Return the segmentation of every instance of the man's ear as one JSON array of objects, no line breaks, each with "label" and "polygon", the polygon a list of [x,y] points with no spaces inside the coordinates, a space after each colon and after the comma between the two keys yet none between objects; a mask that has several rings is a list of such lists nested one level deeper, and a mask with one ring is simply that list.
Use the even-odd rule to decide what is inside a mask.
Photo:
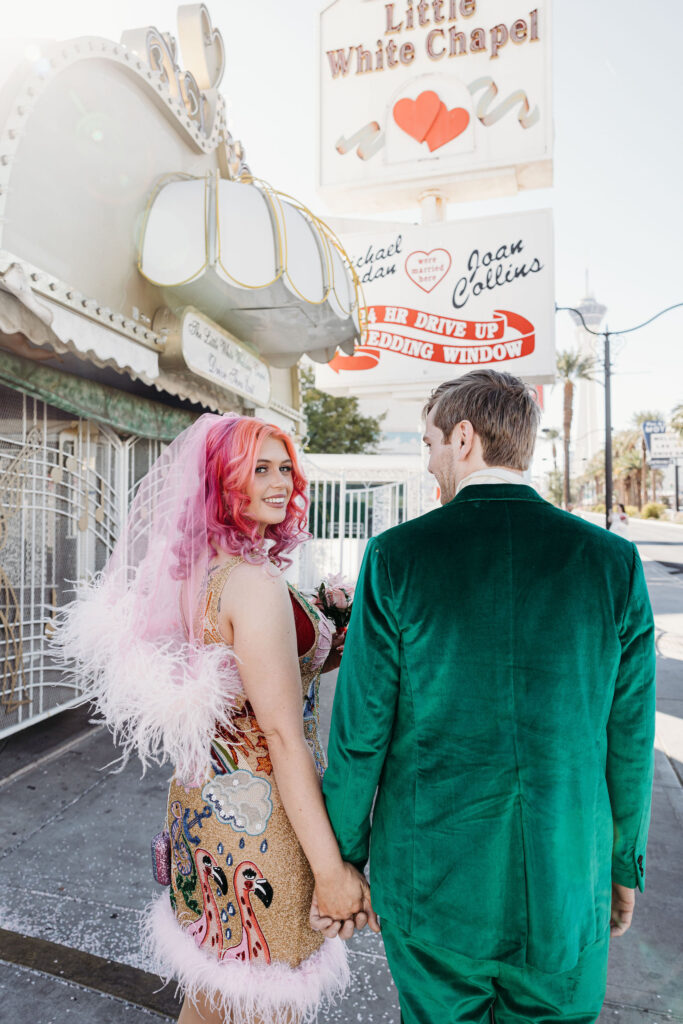
[{"label": "man's ear", "polygon": [[475,433],[471,421],[463,420],[455,426],[452,436],[452,440],[456,449],[456,458],[460,461],[466,459],[472,451]]}]

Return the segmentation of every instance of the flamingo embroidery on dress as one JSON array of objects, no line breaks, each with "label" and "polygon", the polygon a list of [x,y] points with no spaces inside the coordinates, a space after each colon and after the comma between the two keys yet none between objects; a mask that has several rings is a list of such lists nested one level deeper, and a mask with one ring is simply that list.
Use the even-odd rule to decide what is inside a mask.
[{"label": "flamingo embroidery on dress", "polygon": [[251,894],[256,895],[267,909],[273,900],[273,889],[269,882],[262,877],[256,865],[248,860],[238,864],[234,874],[234,886],[242,923],[242,937],[239,944],[224,950],[220,959],[237,961],[260,960],[270,965],[271,959],[269,947],[251,904]]},{"label": "flamingo embroidery on dress", "polygon": [[194,850],[194,858],[202,893],[203,909],[202,915],[187,928],[189,934],[200,948],[204,946],[217,952],[221,950],[223,945],[223,939],[220,916],[215,896],[210,884],[210,879],[215,882],[223,896],[227,895],[228,883],[225,874],[211,853],[201,847]]},{"label": "flamingo embroidery on dress", "polygon": [[210,949],[221,959],[238,961],[261,960],[266,963],[271,963],[270,950],[251,903],[252,894],[257,896],[267,909],[273,900],[273,888],[252,861],[240,862],[234,873],[233,883],[242,924],[242,937],[240,943],[225,949],[220,913],[210,881],[216,883],[221,895],[227,895],[228,883],[224,872],[212,855],[202,847],[193,852],[202,894],[203,914],[186,929],[199,947]]}]

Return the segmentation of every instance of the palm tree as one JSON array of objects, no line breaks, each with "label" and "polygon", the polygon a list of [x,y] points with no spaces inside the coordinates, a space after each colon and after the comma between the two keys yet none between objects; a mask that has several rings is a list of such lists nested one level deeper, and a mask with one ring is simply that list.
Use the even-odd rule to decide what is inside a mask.
[{"label": "palm tree", "polygon": [[671,420],[670,422],[671,428],[683,437],[683,402],[676,405],[672,411]]},{"label": "palm tree", "polygon": [[613,434],[613,480],[614,490],[624,504],[634,504],[636,493],[640,497],[642,493],[640,484],[643,467],[640,449],[641,432],[636,429],[626,429]]},{"label": "palm tree", "polygon": [[[664,419],[660,411],[647,410],[632,414],[632,423],[640,432],[641,464],[640,478],[639,499],[638,506],[641,510],[643,506],[647,501],[647,447],[642,429],[643,423],[649,420],[659,420]],[[654,488],[654,471],[652,476]]]},{"label": "palm tree", "polygon": [[562,484],[557,464],[557,448],[556,441],[561,436],[561,432],[557,429],[553,427],[551,428],[542,428],[540,432],[544,441],[551,441],[551,447],[553,468],[548,474],[547,487],[549,500],[560,507],[562,503]]},{"label": "palm tree", "polygon": [[594,454],[587,464],[582,478],[586,484],[591,484],[596,496],[603,492],[605,483],[605,464],[604,449],[602,449]]},{"label": "palm tree", "polygon": [[544,436],[544,439],[552,442],[552,447],[551,447],[553,463],[553,471],[557,473],[557,454],[556,441],[561,436],[560,431],[556,428],[542,428],[541,432]]},{"label": "palm tree", "polygon": [[565,508],[571,504],[570,475],[570,447],[571,429],[573,417],[573,404],[575,384],[580,380],[593,380],[593,372],[595,368],[595,361],[593,357],[585,356],[575,351],[564,350],[557,354],[556,375],[563,383],[564,394],[563,417],[564,475],[563,495]]}]

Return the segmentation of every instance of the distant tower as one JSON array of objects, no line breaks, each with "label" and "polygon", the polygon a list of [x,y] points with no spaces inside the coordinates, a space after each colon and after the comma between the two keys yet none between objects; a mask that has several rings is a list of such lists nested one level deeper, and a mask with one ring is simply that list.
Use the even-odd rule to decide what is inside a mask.
[{"label": "distant tower", "polygon": [[[575,403],[573,433],[573,473],[578,475],[582,474],[587,464],[604,445],[604,397],[602,385],[597,381],[578,381],[575,392]],[[608,309],[597,301],[591,292],[588,271],[586,271],[585,295],[578,307],[582,314],[587,327],[594,331],[598,331]],[[600,339],[588,333],[577,316],[572,314],[576,327],[575,337],[577,349],[582,356],[594,358],[598,363],[596,367],[596,377],[601,376],[598,365],[603,353]]]}]

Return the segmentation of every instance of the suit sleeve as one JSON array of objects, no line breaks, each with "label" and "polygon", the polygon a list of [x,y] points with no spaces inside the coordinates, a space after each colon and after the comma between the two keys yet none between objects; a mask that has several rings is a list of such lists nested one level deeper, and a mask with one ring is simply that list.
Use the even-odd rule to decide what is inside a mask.
[{"label": "suit sleeve", "polygon": [[608,722],[607,781],[614,825],[612,876],[614,882],[633,888],[644,889],[646,844],[650,817],[654,761],[655,697],[655,658],[653,617],[641,562],[634,545],[630,591],[621,626],[620,637],[622,650],[613,702]]},{"label": "suit sleeve", "polygon": [[372,539],[367,548],[359,577],[334,700],[328,755],[328,764],[323,787],[328,813],[339,844],[342,857],[362,868],[368,860],[371,810],[391,737],[398,698],[400,636],[393,613],[393,596],[386,565],[376,541]]}]

